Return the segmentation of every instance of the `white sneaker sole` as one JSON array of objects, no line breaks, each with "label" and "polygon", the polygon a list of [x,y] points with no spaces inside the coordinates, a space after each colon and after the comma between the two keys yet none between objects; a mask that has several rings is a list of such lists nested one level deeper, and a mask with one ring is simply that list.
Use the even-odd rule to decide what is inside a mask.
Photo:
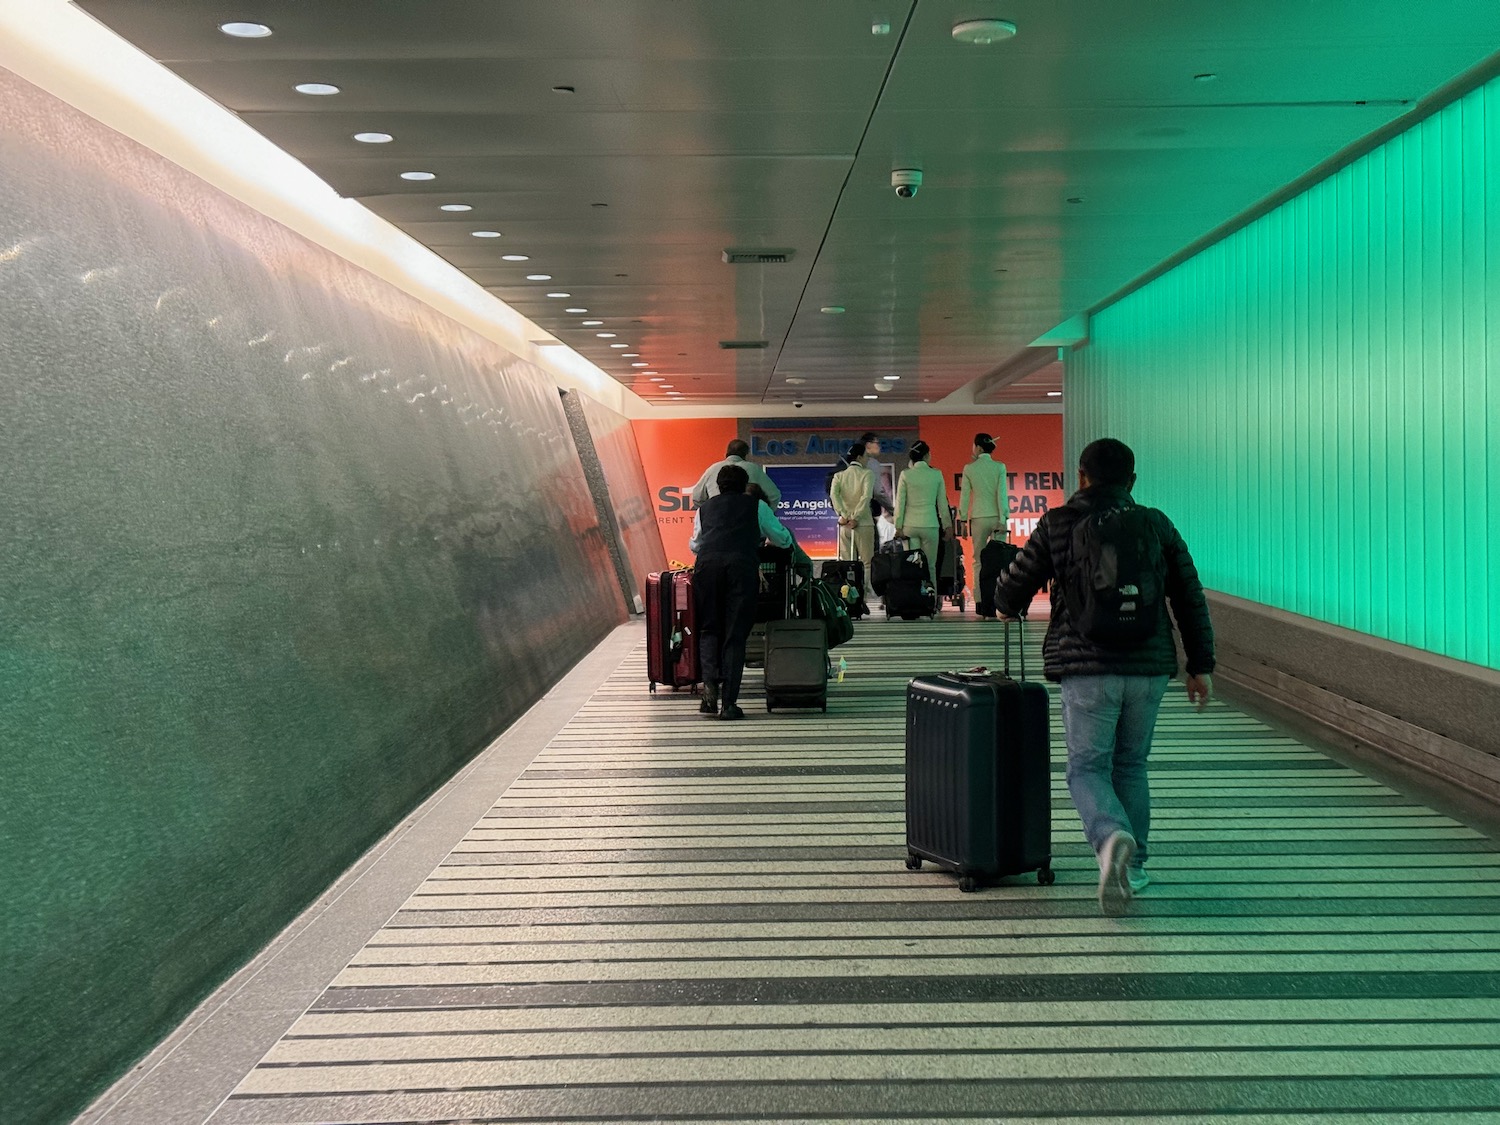
[{"label": "white sneaker sole", "polygon": [[1101,870],[1098,894],[1101,911],[1107,916],[1121,916],[1127,911],[1132,895],[1127,868],[1134,855],[1136,847],[1134,839],[1125,832],[1117,832],[1107,841],[1101,857]]}]

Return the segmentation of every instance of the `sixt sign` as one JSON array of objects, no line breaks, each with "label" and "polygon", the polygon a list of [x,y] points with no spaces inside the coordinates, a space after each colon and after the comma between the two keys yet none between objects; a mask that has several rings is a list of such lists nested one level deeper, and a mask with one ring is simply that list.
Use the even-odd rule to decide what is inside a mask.
[{"label": "sixt sign", "polygon": [[658,513],[689,512],[696,510],[691,498],[691,486],[681,487],[665,486],[658,490],[658,505],[657,509]]}]

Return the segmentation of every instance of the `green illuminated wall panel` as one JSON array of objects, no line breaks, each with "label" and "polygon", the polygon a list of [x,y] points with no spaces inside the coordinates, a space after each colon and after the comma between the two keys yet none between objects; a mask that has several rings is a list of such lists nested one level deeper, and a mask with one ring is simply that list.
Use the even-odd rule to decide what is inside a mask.
[{"label": "green illuminated wall panel", "polygon": [[1451,105],[1093,317],[1090,342],[1068,361],[1065,438],[1070,464],[1087,440],[1112,434],[1137,449],[1140,499],[1165,508],[1181,526],[1209,587],[1473,664],[1500,667],[1500,385],[1500,82],[1493,82]]}]

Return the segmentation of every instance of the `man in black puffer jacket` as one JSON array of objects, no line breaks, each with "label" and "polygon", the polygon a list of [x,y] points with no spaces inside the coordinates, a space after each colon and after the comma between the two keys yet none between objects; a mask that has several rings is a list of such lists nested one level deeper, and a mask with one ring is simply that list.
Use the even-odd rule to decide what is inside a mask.
[{"label": "man in black puffer jacket", "polygon": [[1024,613],[1032,598],[1048,581],[1055,580],[1051,620],[1043,648],[1045,675],[1060,683],[1071,795],[1100,863],[1099,899],[1105,914],[1122,914],[1134,892],[1146,887],[1150,801],[1147,762],[1158,709],[1170,678],[1179,671],[1173,617],[1186,652],[1187,694],[1201,711],[1210,696],[1214,656],[1212,627],[1202,587],[1186,544],[1164,512],[1135,505],[1130,495],[1135,479],[1133,451],[1113,438],[1088,444],[1079,457],[1080,488],[1063,507],[1047,512],[997,585],[996,608],[1009,621]]}]

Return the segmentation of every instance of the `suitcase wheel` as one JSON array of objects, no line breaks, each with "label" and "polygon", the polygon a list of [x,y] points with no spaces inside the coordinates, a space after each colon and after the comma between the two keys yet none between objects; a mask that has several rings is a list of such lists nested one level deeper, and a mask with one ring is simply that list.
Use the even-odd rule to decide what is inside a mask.
[{"label": "suitcase wheel", "polygon": [[923,862],[921,858],[915,855],[910,854],[906,857],[905,864],[907,869],[912,871],[921,870]]},{"label": "suitcase wheel", "polygon": [[769,696],[766,700],[766,709],[768,713],[774,711],[774,704],[772,699]]},{"label": "suitcase wheel", "polygon": [[1049,867],[1043,867],[1037,873],[1037,880],[1040,885],[1047,886],[1053,885],[1056,880],[1055,872]]},{"label": "suitcase wheel", "polygon": [[964,893],[974,893],[978,888],[978,884],[975,878],[971,876],[961,876],[958,883],[960,891]]},{"label": "suitcase wheel", "polygon": [[821,712],[825,714],[827,713],[827,704],[825,699],[821,705]]},{"label": "suitcase wheel", "polygon": [[652,695],[656,693],[657,686],[654,681],[649,681],[649,690]]}]

